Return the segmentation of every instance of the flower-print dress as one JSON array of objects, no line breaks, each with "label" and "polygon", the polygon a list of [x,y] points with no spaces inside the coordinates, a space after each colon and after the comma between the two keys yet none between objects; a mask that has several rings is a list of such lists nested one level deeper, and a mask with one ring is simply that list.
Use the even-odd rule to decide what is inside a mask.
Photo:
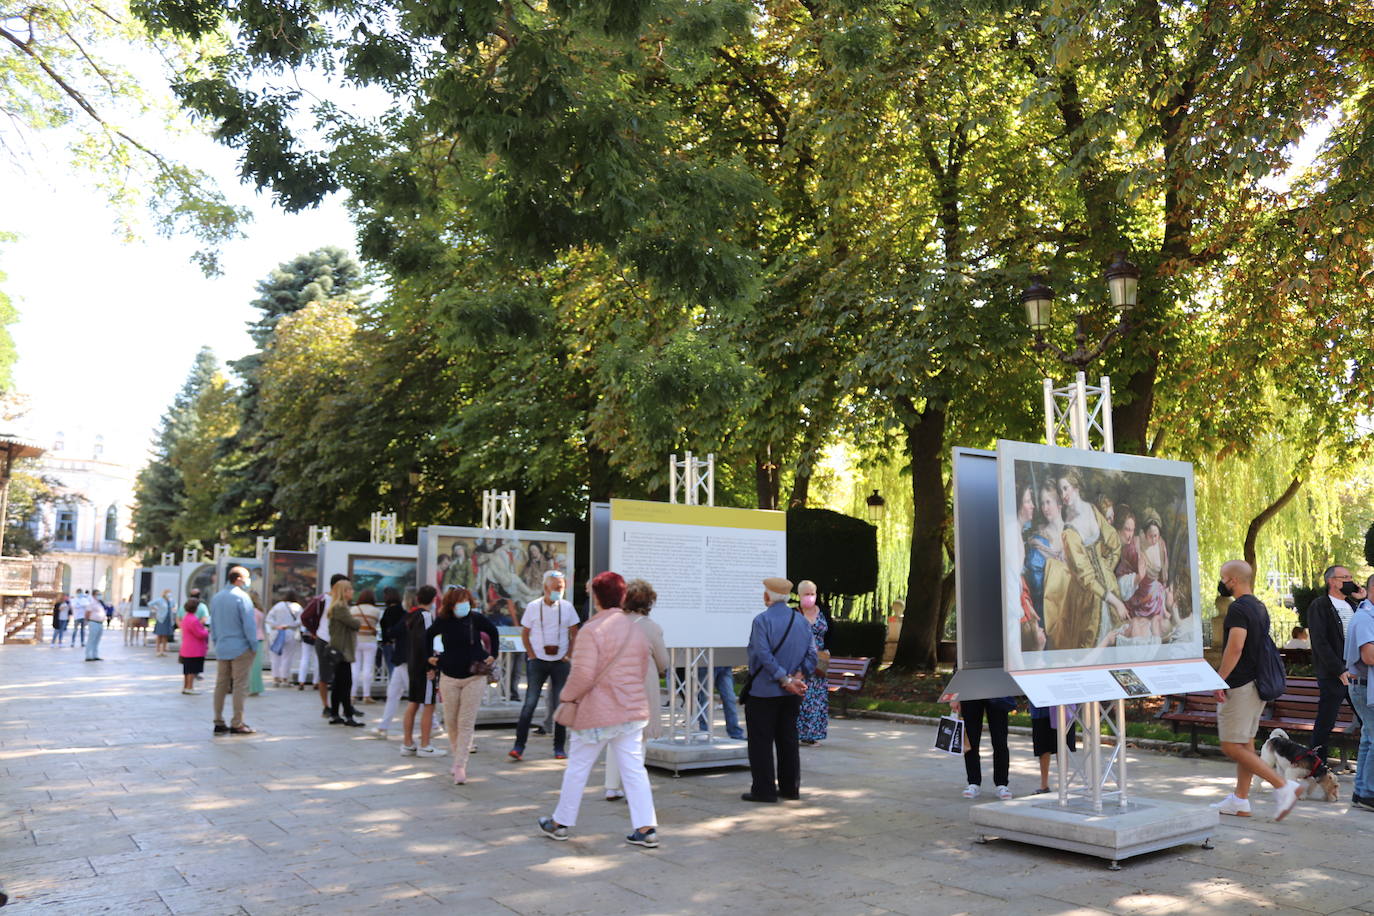
[{"label": "flower-print dress", "polygon": [[[807,681],[807,689],[802,698],[801,709],[798,718],[798,740],[812,742],[825,740],[828,735],[828,699],[827,676],[818,672],[812,674]],[[819,612],[815,622],[811,624],[811,631],[818,652],[825,644],[828,627],[825,615]]]}]

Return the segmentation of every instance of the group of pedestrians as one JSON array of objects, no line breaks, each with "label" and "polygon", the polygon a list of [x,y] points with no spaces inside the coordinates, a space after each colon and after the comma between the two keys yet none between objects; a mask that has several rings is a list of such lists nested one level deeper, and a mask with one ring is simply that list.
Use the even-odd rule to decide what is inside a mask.
[{"label": "group of pedestrians", "polygon": [[100,590],[77,589],[73,595],[60,594],[53,607],[51,621],[53,633],[50,646],[62,647],[70,629],[70,647],[75,648],[79,645],[85,648],[85,661],[90,662],[104,661],[98,654],[104,627],[114,619],[114,607],[104,601]]}]

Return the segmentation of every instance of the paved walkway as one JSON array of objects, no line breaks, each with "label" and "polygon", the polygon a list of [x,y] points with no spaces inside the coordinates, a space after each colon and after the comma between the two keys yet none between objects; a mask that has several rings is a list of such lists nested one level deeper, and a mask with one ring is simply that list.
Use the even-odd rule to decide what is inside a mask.
[{"label": "paved walkway", "polygon": [[[536,834],[533,821],[555,804],[561,770],[546,739],[536,739],[524,764],[508,763],[509,730],[481,730],[465,787],[449,785],[446,759],[400,758],[397,745],[321,722],[314,695],[279,689],[249,700],[249,722],[262,733],[250,738],[210,738],[210,695],[182,697],[177,661],[121,645],[118,630],[106,635],[104,663],[83,663],[79,650],[0,646],[0,874],[19,913],[361,913],[384,907],[406,913],[635,914],[722,913],[928,914],[1374,912],[1374,812],[1348,811],[1346,805],[1305,802],[1281,825],[1264,817],[1225,821],[1212,852],[1189,846],[1141,857],[1114,874],[1099,860],[1003,842],[973,844],[959,762],[931,751],[932,729],[870,720],[837,721],[825,746],[803,750],[804,801],[765,808],[739,802],[748,774],[740,770],[653,779],[663,843],[657,851],[627,846],[627,809],[589,790],[573,841],[558,845]],[[1140,752],[1132,756],[1131,775],[1141,794],[1215,800],[1227,791],[1227,765]],[[1035,780],[1028,740],[1013,737],[1013,790],[1027,791]]]}]

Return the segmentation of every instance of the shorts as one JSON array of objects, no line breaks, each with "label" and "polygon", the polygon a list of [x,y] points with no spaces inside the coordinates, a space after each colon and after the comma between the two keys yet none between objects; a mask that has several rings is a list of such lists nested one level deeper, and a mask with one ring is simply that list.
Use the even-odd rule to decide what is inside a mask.
[{"label": "shorts", "polygon": [[327,685],[332,683],[334,670],[334,662],[330,650],[328,642],[321,640],[317,637],[313,647],[316,654],[318,665],[318,683],[322,683]]},{"label": "shorts", "polygon": [[412,674],[408,673],[408,687],[405,697],[406,701],[418,703],[422,705],[434,705],[437,700],[435,681],[429,678],[425,669],[419,665],[414,666],[421,670],[417,673]]},{"label": "shorts", "polygon": [[1259,696],[1255,682],[1251,681],[1241,686],[1228,689],[1226,702],[1218,704],[1218,737],[1222,742],[1252,745],[1266,704]]},{"label": "shorts", "polygon": [[[1040,718],[1033,717],[1031,721],[1033,748],[1033,753],[1037,758],[1045,754],[1057,754],[1057,729],[1055,725],[1054,714],[1051,710],[1051,716]],[[1066,743],[1069,751],[1076,751],[1076,741],[1077,727],[1076,723],[1072,723],[1069,728],[1069,732]]]},{"label": "shorts", "polygon": [[204,672],[205,657],[189,657],[179,656],[179,660],[182,666],[183,674],[190,675],[198,675]]}]

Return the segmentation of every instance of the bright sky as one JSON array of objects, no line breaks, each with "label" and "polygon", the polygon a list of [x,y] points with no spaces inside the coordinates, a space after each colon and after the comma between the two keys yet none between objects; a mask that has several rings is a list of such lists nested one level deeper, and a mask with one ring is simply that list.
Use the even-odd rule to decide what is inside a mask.
[{"label": "bright sky", "polygon": [[72,451],[87,451],[97,434],[104,434],[106,458],[141,466],[160,415],[184,381],[198,348],[209,344],[222,360],[237,358],[253,349],[246,331],[255,286],[272,268],[298,254],[327,244],[354,249],[353,229],[338,199],[316,211],[290,216],[271,206],[270,198],[238,184],[234,154],[207,141],[177,141],[176,152],[186,161],[214,175],[235,202],[251,208],[255,217],[245,228],[248,236],[222,249],[223,276],[208,280],[188,259],[196,247],[193,240],[150,237],[128,244],[115,235],[111,211],[83,177],[56,166],[39,175],[31,163],[21,172],[0,161],[0,173],[7,181],[7,206],[0,218],[0,230],[19,234],[17,243],[0,244],[0,270],[9,275],[3,284],[19,312],[19,323],[10,327],[19,353],[15,387],[32,401],[29,415],[13,426],[46,446],[60,430]]}]

